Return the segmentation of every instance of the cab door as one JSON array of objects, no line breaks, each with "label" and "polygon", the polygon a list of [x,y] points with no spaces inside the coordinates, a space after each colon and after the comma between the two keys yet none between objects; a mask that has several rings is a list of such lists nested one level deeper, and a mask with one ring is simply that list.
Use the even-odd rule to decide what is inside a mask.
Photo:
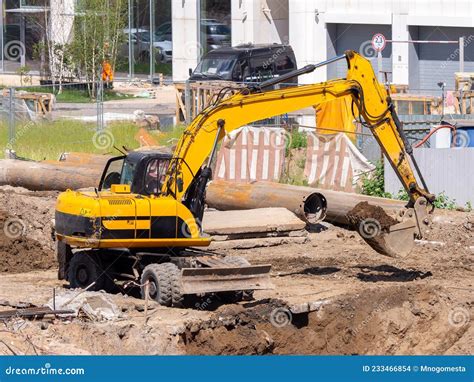
[{"label": "cab door", "polygon": [[133,180],[135,165],[131,162],[125,160],[125,155],[109,161],[100,184],[100,201],[101,221],[100,236],[101,240],[113,240],[118,245],[126,245],[132,240],[139,238],[149,239],[150,235],[150,202],[142,196],[130,193],[130,186]]},{"label": "cab door", "polygon": [[135,239],[151,239],[151,207],[150,198],[136,197],[135,200],[136,215],[135,226]]},{"label": "cab door", "polygon": [[147,200],[150,202],[150,239],[175,239],[177,236],[177,202],[173,197],[161,195],[162,186],[165,179],[166,172],[170,163],[170,158],[153,158],[147,165],[145,175],[145,191],[149,196]]}]

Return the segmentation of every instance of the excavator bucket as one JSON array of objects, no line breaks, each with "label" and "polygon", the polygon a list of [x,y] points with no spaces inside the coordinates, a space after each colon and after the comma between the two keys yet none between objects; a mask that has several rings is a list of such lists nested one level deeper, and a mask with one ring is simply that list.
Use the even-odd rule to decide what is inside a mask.
[{"label": "excavator bucket", "polygon": [[347,215],[350,222],[360,235],[374,250],[383,255],[391,257],[403,257],[409,254],[413,248],[415,243],[414,239],[417,232],[417,221],[413,209],[407,209],[399,221],[386,213],[381,207],[372,205],[367,202],[361,202],[356,205]]}]

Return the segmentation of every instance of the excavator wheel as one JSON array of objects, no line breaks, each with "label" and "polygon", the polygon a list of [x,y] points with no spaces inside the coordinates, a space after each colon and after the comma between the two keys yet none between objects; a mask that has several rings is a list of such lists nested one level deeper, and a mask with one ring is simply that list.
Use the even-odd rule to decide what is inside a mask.
[{"label": "excavator wheel", "polygon": [[[88,287],[88,290],[93,291],[98,291],[106,288],[108,284],[107,281],[107,276],[102,267],[102,264],[99,256],[91,252],[85,251],[80,251],[75,253],[74,253],[69,264],[68,271],[68,278],[71,288],[79,288],[84,289]],[[94,285],[90,286],[94,281]]]},{"label": "excavator wheel", "polygon": [[148,283],[148,297],[154,300],[163,306],[172,307],[170,306],[178,307],[182,305],[183,300],[183,296],[181,293],[180,283],[181,273],[178,267],[171,263],[165,263],[163,264],[151,264],[145,267],[141,277],[141,292],[142,298],[146,298],[146,283]]}]

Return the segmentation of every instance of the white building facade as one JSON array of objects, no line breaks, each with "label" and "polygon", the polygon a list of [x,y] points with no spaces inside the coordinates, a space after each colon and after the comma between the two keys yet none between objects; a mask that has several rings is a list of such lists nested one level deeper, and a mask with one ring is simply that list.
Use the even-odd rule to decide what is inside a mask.
[{"label": "white building facade", "polygon": [[[445,82],[447,90],[454,87],[454,75],[460,68],[459,38],[464,36],[464,72],[474,72],[474,1],[470,0],[268,0],[222,0],[229,1],[232,46],[241,43],[289,43],[295,51],[298,67],[323,61],[349,49],[359,51],[373,60],[373,66],[377,68],[376,54],[371,47],[370,40],[375,33],[382,33],[389,41],[382,53],[382,68],[394,84],[408,86],[412,93],[432,93],[439,90],[438,82]],[[173,80],[186,80],[189,69],[195,67],[202,53],[199,28],[203,0],[172,0],[173,34]],[[332,78],[344,76],[346,63],[340,61],[300,78],[300,83],[320,82]],[[409,41],[424,41],[432,43],[422,43]]]}]

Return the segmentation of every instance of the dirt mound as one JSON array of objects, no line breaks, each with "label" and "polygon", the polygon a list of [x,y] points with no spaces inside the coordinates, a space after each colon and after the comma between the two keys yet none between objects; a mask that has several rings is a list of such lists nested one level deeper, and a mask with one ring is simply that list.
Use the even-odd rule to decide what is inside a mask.
[{"label": "dirt mound", "polygon": [[426,233],[425,240],[444,243],[443,252],[453,252],[462,255],[470,256],[472,260],[472,249],[469,248],[474,246],[474,213],[456,213],[451,211],[447,212],[445,211],[435,210],[432,225],[431,223],[430,228]]},{"label": "dirt mound", "polygon": [[[360,295],[354,295],[332,301],[321,301],[319,309],[310,313],[295,314],[287,307],[278,301],[261,301],[259,305],[233,312],[220,311],[209,321],[188,327],[182,338],[187,354],[444,354],[457,344],[470,327],[467,322],[453,322],[453,312],[458,312],[440,288],[430,288],[413,286],[408,288],[402,287],[389,288],[383,291],[374,289],[367,291]],[[468,314],[467,308],[463,308],[463,313]]]},{"label": "dirt mound", "polygon": [[52,235],[52,223],[54,216],[54,208],[56,193],[35,193],[3,186],[0,190],[0,203],[2,207],[0,211],[0,272],[23,272],[41,269],[48,269],[56,265],[54,246]]}]

